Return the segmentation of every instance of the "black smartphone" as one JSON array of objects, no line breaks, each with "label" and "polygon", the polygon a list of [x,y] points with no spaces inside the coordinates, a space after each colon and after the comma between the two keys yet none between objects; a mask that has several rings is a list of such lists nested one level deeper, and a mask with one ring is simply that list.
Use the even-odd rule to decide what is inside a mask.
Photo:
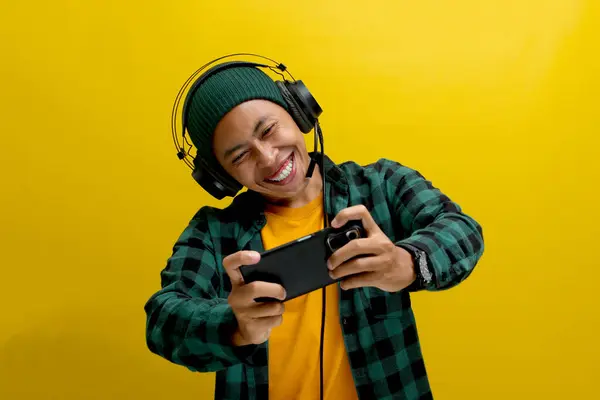
[{"label": "black smartphone", "polygon": [[[280,284],[285,288],[287,296],[284,302],[310,292],[327,286],[338,281],[331,278],[326,264],[329,257],[337,250],[352,240],[366,237],[366,233],[360,221],[353,220],[338,228],[329,227],[272,249],[261,254],[261,259],[257,264],[241,266],[240,271],[246,284],[255,281],[262,281]],[[254,300],[258,302],[281,301],[276,299],[260,297]]]}]

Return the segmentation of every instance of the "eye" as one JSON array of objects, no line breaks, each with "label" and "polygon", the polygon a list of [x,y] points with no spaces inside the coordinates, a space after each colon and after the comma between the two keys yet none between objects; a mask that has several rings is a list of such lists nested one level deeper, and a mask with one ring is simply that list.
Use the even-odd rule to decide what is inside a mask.
[{"label": "eye", "polygon": [[264,138],[266,137],[273,132],[274,132],[275,128],[277,124],[278,123],[274,123],[270,125],[263,131],[262,138]]},{"label": "eye", "polygon": [[249,151],[244,151],[237,156],[236,156],[232,162],[235,165],[237,165],[241,163],[244,159],[248,152]]}]

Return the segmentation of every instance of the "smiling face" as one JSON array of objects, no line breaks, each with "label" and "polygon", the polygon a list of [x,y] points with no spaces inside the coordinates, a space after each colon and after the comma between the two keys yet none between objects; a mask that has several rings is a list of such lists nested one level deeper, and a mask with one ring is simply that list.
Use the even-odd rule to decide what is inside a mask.
[{"label": "smiling face", "polygon": [[296,206],[295,203],[309,201],[317,195],[321,189],[319,172],[317,167],[309,183],[305,178],[310,161],[304,140],[304,136],[292,118],[284,108],[268,100],[252,100],[240,104],[227,113],[217,126],[213,138],[213,148],[216,158],[226,171],[241,184],[251,190],[261,194],[271,202]]}]

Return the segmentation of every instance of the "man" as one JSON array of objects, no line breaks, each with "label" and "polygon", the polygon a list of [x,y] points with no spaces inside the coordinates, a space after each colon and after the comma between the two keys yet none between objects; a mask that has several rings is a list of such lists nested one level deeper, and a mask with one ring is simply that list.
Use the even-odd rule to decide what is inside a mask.
[{"label": "man", "polygon": [[[152,352],[193,371],[217,371],[215,399],[318,399],[322,389],[325,399],[432,399],[408,293],[420,290],[436,291],[455,286],[469,275],[483,253],[482,227],[414,170],[384,158],[363,167],[351,161],[338,165],[325,156],[324,164],[317,167],[310,179],[304,179],[311,159],[305,145],[303,135],[277,85],[259,68],[238,66],[215,73],[196,89],[189,103],[189,135],[203,161],[248,188],[224,209],[201,207],[177,241],[162,275],[162,288],[147,301],[147,345]],[[324,211],[334,228],[354,219],[361,220],[368,235],[363,239],[354,240],[333,254],[328,262],[332,278],[344,278],[338,283],[285,302],[286,294],[283,286],[265,282],[244,283],[239,267],[259,262],[261,252],[322,229]],[[325,337],[321,344],[322,290],[326,290]],[[260,303],[253,300],[259,297],[277,298],[283,302]],[[320,345],[323,352],[323,383],[320,379]],[[324,210],[321,199],[325,192],[327,201]]]}]

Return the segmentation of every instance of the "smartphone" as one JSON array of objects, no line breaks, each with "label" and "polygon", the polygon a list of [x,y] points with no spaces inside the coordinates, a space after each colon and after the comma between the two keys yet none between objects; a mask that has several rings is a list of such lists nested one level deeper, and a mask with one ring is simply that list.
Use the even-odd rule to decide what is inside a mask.
[{"label": "smartphone", "polygon": [[[246,284],[255,281],[262,281],[280,284],[285,288],[287,296],[284,302],[318,289],[338,281],[331,278],[326,264],[329,257],[337,250],[353,240],[366,237],[366,233],[360,221],[350,221],[340,228],[329,227],[272,249],[261,254],[261,259],[257,264],[241,266],[240,271]],[[281,301],[272,298],[261,297],[254,300],[258,302]]]}]

